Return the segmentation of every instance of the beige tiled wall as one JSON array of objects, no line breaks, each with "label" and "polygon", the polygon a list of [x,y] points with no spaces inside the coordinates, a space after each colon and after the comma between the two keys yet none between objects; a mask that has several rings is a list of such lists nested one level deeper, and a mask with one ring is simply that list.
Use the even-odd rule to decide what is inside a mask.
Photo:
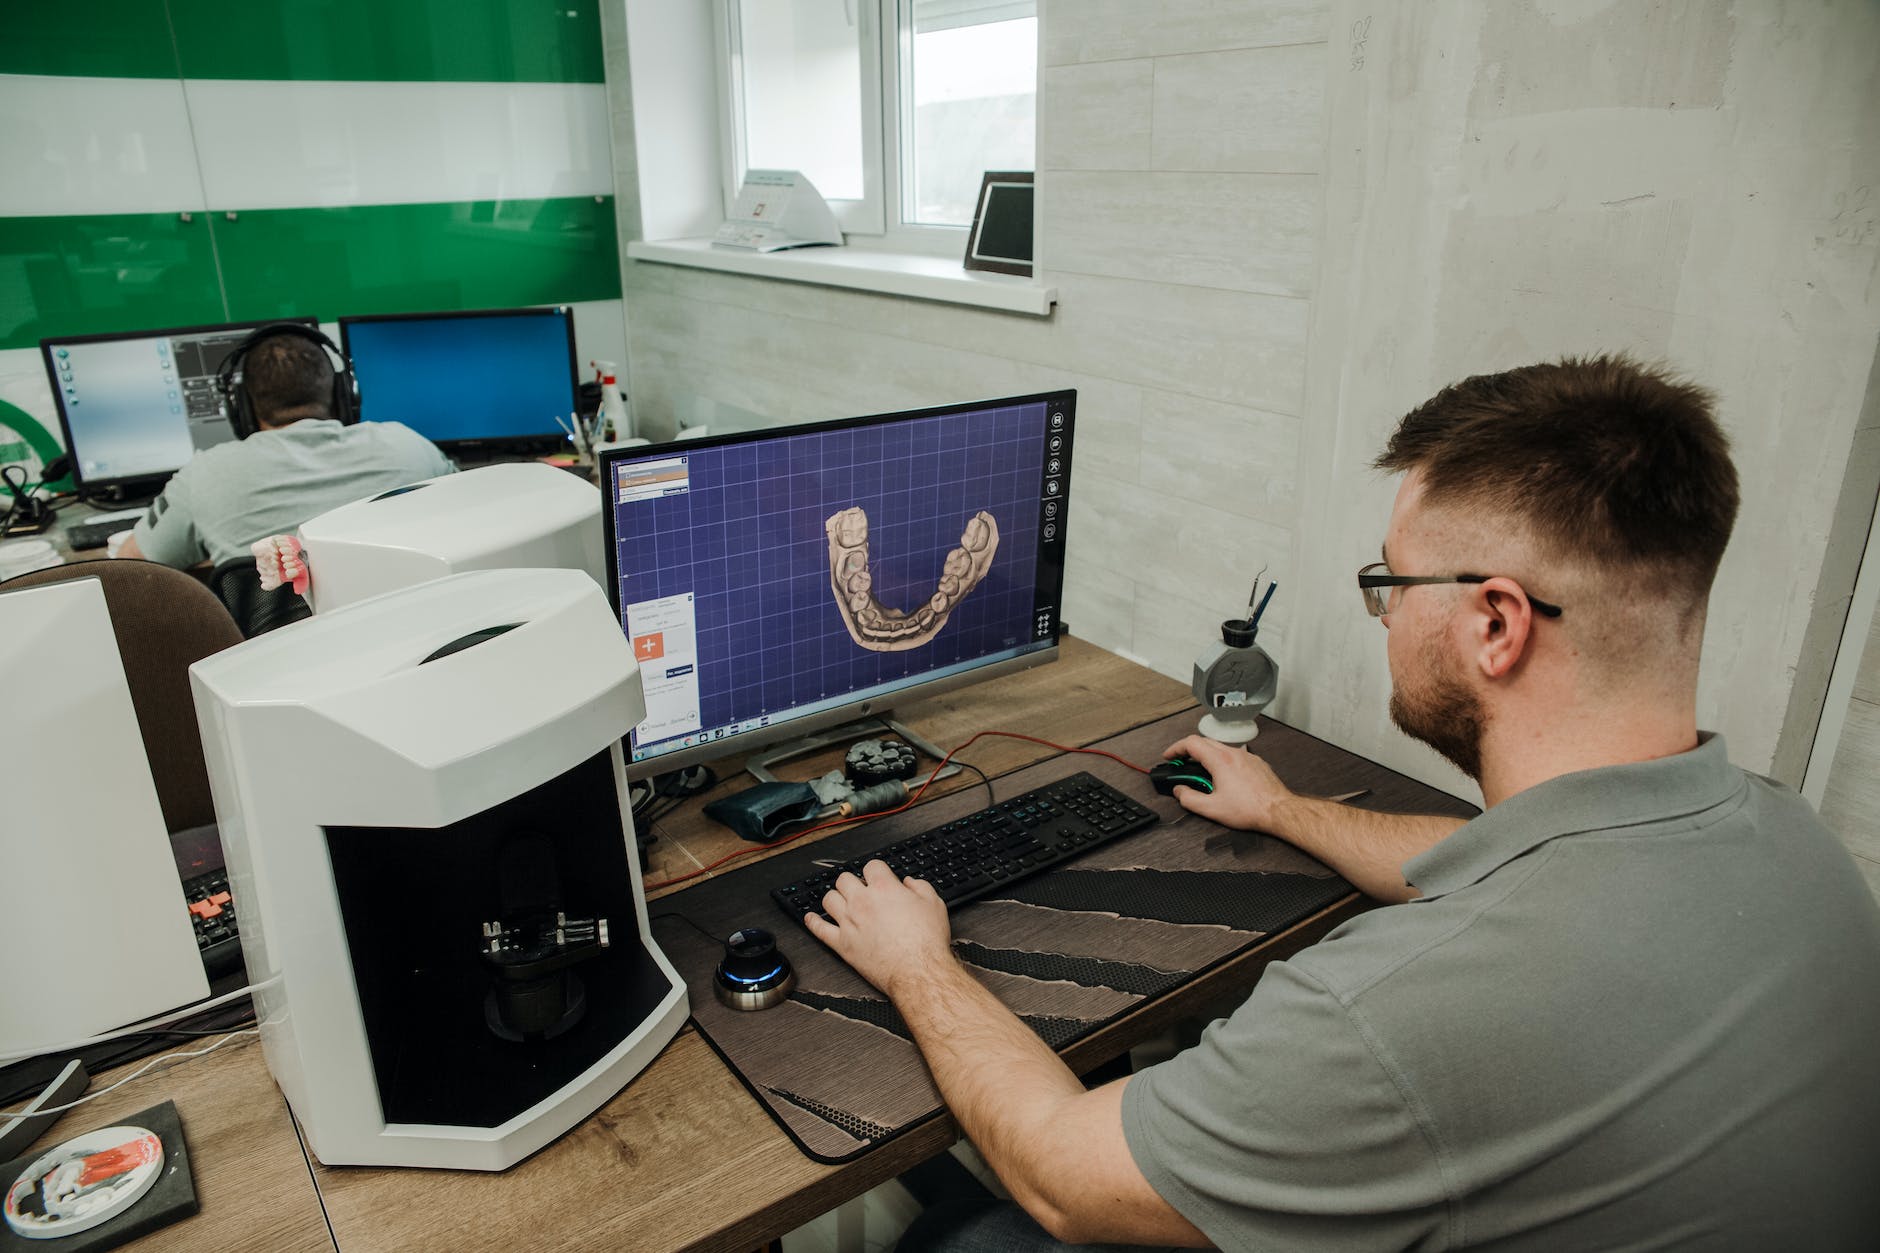
[{"label": "beige tiled wall", "polygon": [[[1713,600],[1699,717],[1725,734],[1742,765],[1769,769],[1817,600],[1824,555],[1880,325],[1880,230],[1858,188],[1880,185],[1880,149],[1869,144],[1880,88],[1869,63],[1880,12],[1869,5],[1539,6],[1480,0],[1382,6],[1351,0],[1041,0],[1038,170],[1041,270],[1061,301],[1046,319],[630,262],[624,284],[634,408],[645,434],[660,436],[718,406],[794,422],[1074,386],[1081,392],[1064,613],[1074,632],[1181,677],[1262,568],[1283,585],[1261,637],[1282,660],[1281,717],[1381,762],[1466,794],[1461,777],[1389,726],[1383,638],[1354,595],[1350,573],[1376,552],[1392,486],[1366,468],[1399,414],[1460,376],[1573,353],[1620,349],[1671,362],[1717,390],[1744,476],[1745,510]],[[618,23],[605,24],[623,232],[637,223],[633,111]]]},{"label": "beige tiled wall", "polygon": [[[1212,0],[1050,3],[1041,50],[1038,175],[1045,278],[1061,292],[1056,314],[1040,319],[642,264],[628,265],[627,299],[636,420],[658,433],[691,419],[699,396],[790,422],[1074,386],[1080,391],[1065,615],[1074,632],[1181,676],[1224,619],[1241,611],[1255,572],[1288,577],[1311,294],[1318,266],[1327,4],[1222,5]],[[1266,638],[1276,646],[1285,633],[1280,605]]]}]

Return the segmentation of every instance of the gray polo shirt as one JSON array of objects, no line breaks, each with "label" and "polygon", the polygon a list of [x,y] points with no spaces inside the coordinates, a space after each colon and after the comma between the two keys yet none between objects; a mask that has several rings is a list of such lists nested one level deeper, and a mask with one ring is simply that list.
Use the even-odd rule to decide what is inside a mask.
[{"label": "gray polo shirt", "polygon": [[1362,914],[1290,961],[1272,965],[1241,1009],[1210,1026],[1198,1046],[1135,1077],[1124,1092],[1123,1124],[1132,1155],[1156,1191],[1223,1249],[1583,1248],[1872,1249],[1880,1239],[1880,910],[1847,853],[1796,793],[1730,766],[1721,737],[1674,758],[1566,775],[1522,792],[1472,821],[1404,868],[1423,899]]},{"label": "gray polo shirt", "polygon": [[202,449],[175,473],[134,530],[137,545],[149,560],[183,568],[207,559],[214,565],[249,554],[250,544],[269,535],[290,533],[304,522],[341,505],[400,486],[451,472],[455,468],[433,444],[402,423],[364,422],[346,426],[333,419],[305,419],[277,429],[259,431],[242,440]]}]

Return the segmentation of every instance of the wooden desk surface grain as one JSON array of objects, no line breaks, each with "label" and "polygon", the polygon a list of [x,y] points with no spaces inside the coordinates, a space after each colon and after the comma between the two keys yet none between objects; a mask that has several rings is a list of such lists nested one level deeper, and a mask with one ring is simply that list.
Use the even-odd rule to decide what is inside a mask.
[{"label": "wooden desk surface grain", "polygon": [[[1181,684],[1081,640],[1065,636],[1058,661],[909,704],[897,710],[896,717],[943,750],[955,748],[982,730],[1014,731],[1078,748],[1192,706],[1192,695]],[[705,875],[669,889],[658,886],[734,852],[754,850],[730,865],[739,868],[773,855],[739,839],[725,828],[704,817],[701,804],[691,802],[653,825],[656,841],[647,878],[649,901],[704,880]],[[988,735],[958,755],[993,778],[1054,755],[1056,749],[1020,740]],[[843,751],[833,748],[788,764],[780,773],[791,779],[811,779],[842,765]],[[727,796],[754,783],[737,759],[716,766],[723,780],[709,797]],[[981,785],[971,771],[937,782],[924,799]]]},{"label": "wooden desk surface grain", "polygon": [[[267,1069],[258,1037],[243,1036],[202,1058],[190,1059],[138,1079],[71,1112],[45,1134],[35,1147],[42,1149],[82,1131],[104,1126],[169,1099],[174,1101],[182,1123],[201,1211],[126,1246],[140,1253],[200,1253],[211,1248],[219,1253],[332,1253],[334,1247],[309,1167],[285,1100]],[[93,1078],[92,1090],[98,1090],[134,1071],[141,1060]],[[169,1051],[200,1047],[185,1040]]]}]

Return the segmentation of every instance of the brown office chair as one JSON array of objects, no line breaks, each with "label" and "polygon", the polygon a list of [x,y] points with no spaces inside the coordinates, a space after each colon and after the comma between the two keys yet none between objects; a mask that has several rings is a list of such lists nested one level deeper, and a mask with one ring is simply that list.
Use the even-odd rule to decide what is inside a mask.
[{"label": "brown office chair", "polygon": [[187,671],[191,663],[242,641],[242,633],[217,597],[191,574],[145,560],[101,559],[70,563],[21,575],[0,583],[0,593],[83,578],[100,580],[166,827],[171,832],[214,823],[215,817]]}]

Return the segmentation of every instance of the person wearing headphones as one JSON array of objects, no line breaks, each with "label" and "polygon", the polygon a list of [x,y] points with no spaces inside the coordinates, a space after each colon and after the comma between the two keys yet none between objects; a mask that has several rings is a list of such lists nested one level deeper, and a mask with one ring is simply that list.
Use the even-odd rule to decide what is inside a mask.
[{"label": "person wearing headphones", "polygon": [[250,544],[268,536],[292,531],[302,523],[342,504],[456,470],[441,451],[417,432],[397,422],[356,422],[357,398],[349,369],[336,372],[327,352],[339,353],[326,336],[305,326],[283,323],[260,328],[232,352],[219,378],[237,440],[200,451],[172,477],[116,555],[183,568],[207,561],[212,565],[250,556]]}]

